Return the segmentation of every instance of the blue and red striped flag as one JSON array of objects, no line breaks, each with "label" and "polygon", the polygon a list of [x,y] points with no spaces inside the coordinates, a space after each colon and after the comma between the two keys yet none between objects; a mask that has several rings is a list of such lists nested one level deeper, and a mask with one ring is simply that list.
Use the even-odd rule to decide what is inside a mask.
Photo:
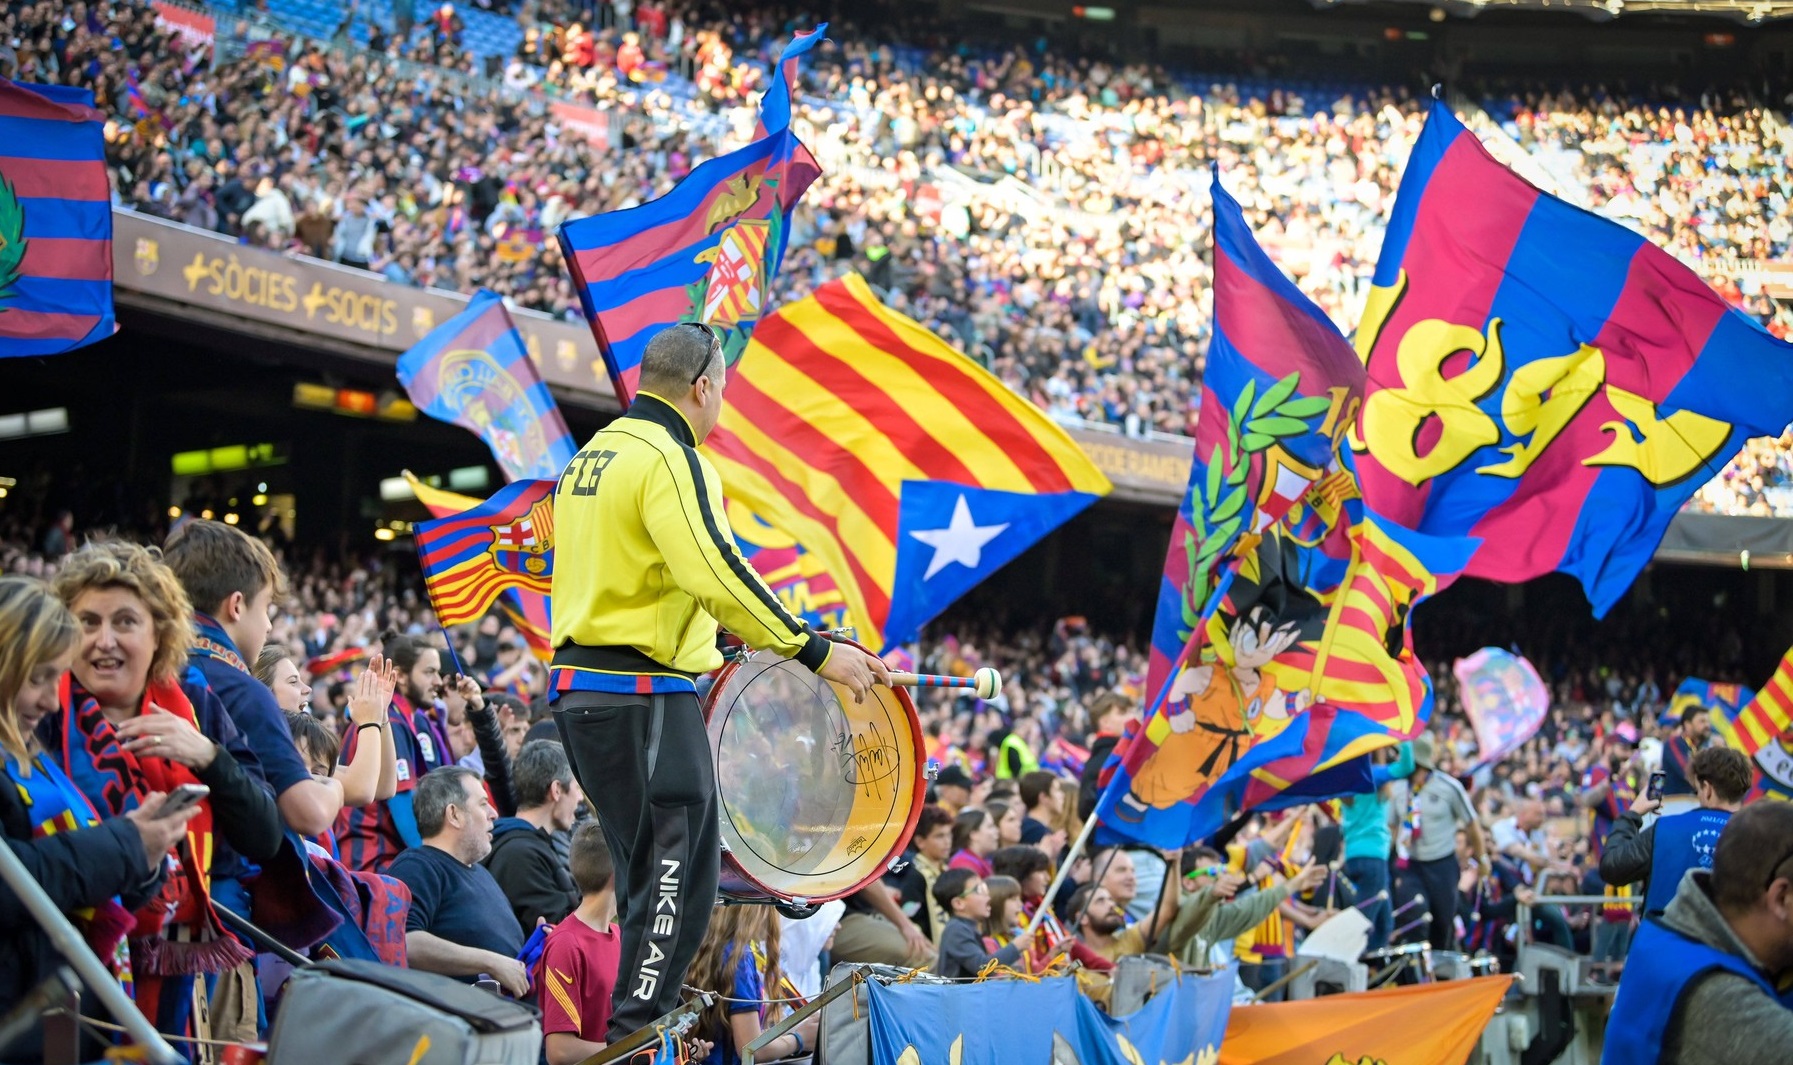
[{"label": "blue and red striped flag", "polygon": [[1599,617],[1620,599],[1652,555],[1675,512],[1750,436],[1779,435],[1793,418],[1793,345],[1776,339],[1713,292],[1694,272],[1641,235],[1544,193],[1497,162],[1444,104],[1435,101],[1402,178],[1356,343],[1369,371],[1360,421],[1359,472],[1365,505],[1409,528],[1441,536],[1470,535],[1482,540],[1466,574],[1511,583],[1559,570],[1579,578]]},{"label": "blue and red striped flag", "polygon": [[514,588],[546,596],[550,590],[553,568],[553,479],[512,482],[486,501],[458,515],[415,524],[413,533],[427,588],[442,627],[479,621],[505,591]]},{"label": "blue and red striped flag", "polygon": [[112,225],[109,184],[104,155],[103,115],[95,108],[92,92],[71,87],[21,84],[0,78],[0,357],[55,355],[106,339],[115,331],[112,285]]},{"label": "blue and red striped flag", "polygon": [[[498,608],[523,638],[538,659],[546,663],[552,656],[549,594],[521,586],[513,586],[504,590],[498,601]],[[478,499],[429,485],[407,470],[403,474],[417,497],[437,519],[456,517],[482,504]]]},{"label": "blue and red striped flag", "polygon": [[1150,708],[1109,757],[1097,810],[1104,838],[1127,838],[1177,848],[1212,834],[1239,812],[1368,790],[1367,752],[1418,734],[1430,715],[1432,691],[1424,670],[1412,654],[1406,621],[1413,606],[1461,569],[1469,541],[1423,536],[1382,521],[1364,510],[1343,440],[1361,392],[1363,369],[1338,331],[1256,246],[1238,206],[1215,181],[1215,317],[1194,468],[1167,562],[1154,638]]},{"label": "blue and red striped flag", "polygon": [[798,58],[822,41],[826,23],[809,34],[798,34],[786,48],[761,103],[755,138],[742,148],[699,165],[669,193],[641,206],[566,222],[558,232],[560,244],[619,401],[626,408],[633,398],[645,345],[660,330],[679,321],[706,322],[718,332],[728,363],[738,360],[756,323],[769,311],[770,285],[783,259],[792,210],[821,169],[789,127]]},{"label": "blue and red striped flag", "polygon": [[1335,326],[1275,265],[1253,239],[1237,202],[1220,185],[1217,174],[1211,186],[1215,216],[1214,329],[1204,376],[1194,458],[1188,489],[1176,516],[1158,596],[1146,684],[1148,694],[1162,692],[1229,555],[1243,538],[1273,526],[1333,465],[1339,437],[1354,418],[1365,378],[1362,364]]},{"label": "blue and red striped flag", "polygon": [[557,479],[577,448],[552,396],[530,358],[500,296],[483,289],[472,297],[468,309],[442,324],[398,359],[397,373],[413,403],[431,417],[465,427],[486,441],[508,480]]}]

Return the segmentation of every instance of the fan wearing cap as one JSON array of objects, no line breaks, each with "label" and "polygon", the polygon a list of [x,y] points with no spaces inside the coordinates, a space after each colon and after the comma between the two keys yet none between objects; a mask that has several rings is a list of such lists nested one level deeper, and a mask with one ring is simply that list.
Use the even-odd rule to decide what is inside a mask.
[{"label": "fan wearing cap", "polygon": [[971,776],[963,767],[956,764],[949,764],[938,771],[934,781],[935,803],[949,813],[955,815],[969,805],[974,782]]},{"label": "fan wearing cap", "polygon": [[1411,835],[1409,846],[1409,869],[1419,882],[1431,917],[1427,937],[1434,950],[1453,950],[1460,867],[1456,852],[1456,834],[1460,829],[1466,834],[1483,876],[1487,876],[1491,867],[1487,844],[1466,789],[1453,776],[1439,769],[1435,738],[1429,733],[1423,733],[1413,741],[1415,770],[1411,778],[1408,822]]}]

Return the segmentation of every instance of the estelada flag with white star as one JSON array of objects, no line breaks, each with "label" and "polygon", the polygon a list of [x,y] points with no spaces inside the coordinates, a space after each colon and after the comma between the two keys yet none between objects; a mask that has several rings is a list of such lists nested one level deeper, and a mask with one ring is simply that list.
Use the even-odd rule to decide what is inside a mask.
[{"label": "estelada flag with white star", "polygon": [[731,500],[739,501],[819,557],[843,593],[848,621],[864,644],[881,649],[911,640],[922,625],[979,582],[1111,490],[1110,483],[1075,442],[1043,412],[917,322],[882,305],[862,277],[850,274],[763,319],[727,382],[724,414],[704,445]]}]

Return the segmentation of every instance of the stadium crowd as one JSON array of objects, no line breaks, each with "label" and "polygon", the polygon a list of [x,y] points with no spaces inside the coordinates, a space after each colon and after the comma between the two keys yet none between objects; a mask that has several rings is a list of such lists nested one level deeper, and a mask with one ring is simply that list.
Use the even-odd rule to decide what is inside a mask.
[{"label": "stadium crowd", "polygon": [[[543,697],[547,672],[501,615],[452,630],[450,654],[411,573],[376,563],[281,562],[263,543],[222,522],[184,521],[159,553],[58,517],[28,540],[7,540],[0,560],[0,735],[24,809],[0,789],[7,836],[70,913],[105,901],[140,910],[126,949],[107,953],[165,1031],[253,1041],[257,1012],[214,1008],[203,1030],[166,989],[204,972],[215,1003],[276,996],[276,978],[249,963],[256,949],[215,923],[206,906],[298,914],[275,930],[301,951],[329,950],[496,985],[544,1009],[550,1062],[578,1062],[602,1042],[616,954],[612,869]],[[947,634],[897,652],[919,670],[967,675],[983,664],[1001,668],[1007,685],[994,700],[923,690],[917,701],[928,759],[941,765],[903,870],[796,925],[760,906],[721,909],[686,981],[734,1000],[705,1021],[702,1054],[728,1062],[775,1017],[782,982],[813,995],[829,963],[859,961],[923,967],[952,978],[1040,970],[1069,958],[1098,1002],[1116,959],[1152,951],[1198,968],[1239,960],[1241,1000],[1284,976],[1299,938],[1351,903],[1371,898],[1372,947],[1419,941],[1512,964],[1514,923],[1527,905],[1533,935],[1595,959],[1595,979],[1616,979],[1635,920],[1629,906],[1533,906],[1538,894],[1642,895],[1650,855],[1637,838],[1652,769],[1669,772],[1668,792],[1735,803],[1750,784],[1747,764],[1725,762],[1702,712],[1664,716],[1680,677],[1737,678],[1746,638],[1715,611],[1712,638],[1693,647],[1629,604],[1603,626],[1560,619],[1523,625],[1472,610],[1422,611],[1416,620],[1438,693],[1430,732],[1388,754],[1375,794],[1248,819],[1209,847],[1099,850],[1077,859],[1059,896],[1045,900],[1048,879],[1095,802],[1097,770],[1143,702],[1143,655],[1070,616],[1041,631],[961,617]],[[1538,735],[1502,761],[1482,767],[1447,664],[1450,653],[1517,637],[1549,683],[1554,706]],[[195,781],[213,789],[194,822],[217,838],[208,894],[160,868],[184,818],[157,818],[162,793]],[[318,939],[281,843],[283,827],[304,838],[305,857],[341,889],[345,927]],[[48,973],[47,945],[15,922],[0,986],[18,994]],[[82,830],[26,846],[46,814],[97,808]],[[215,945],[186,967],[170,966],[160,939]],[[182,929],[147,932],[141,915],[169,902]],[[122,794],[96,783],[95,766],[123,773]],[[796,1028],[784,1050],[814,1046],[814,1024]],[[541,954],[518,960],[537,925],[548,928]],[[98,947],[108,926],[88,919],[82,926]],[[1033,937],[1021,930],[1042,905],[1049,910]],[[1604,853],[1608,837],[1625,841],[1620,859]],[[104,873],[71,879],[69,861]]]},{"label": "stadium crowd", "polygon": [[[309,942],[304,919],[288,922],[289,944],[493,983],[545,1009],[548,1061],[582,1061],[604,1035],[615,954],[613,872],[542,697],[546,674],[508,622],[496,615],[441,642],[415,576],[386,562],[284,558],[229,525],[188,522],[159,555],[119,539],[90,542],[66,515],[0,554],[0,736],[14,788],[0,788],[5,833],[68,912],[166,1032],[196,1032],[188,991],[201,975],[215,1000],[205,1031],[248,1042],[263,1032],[255,1001],[278,990],[216,913],[262,903],[288,915],[327,906],[346,921]],[[1140,652],[1067,618],[1047,630],[965,623],[903,654],[929,672],[1001,668],[1008,687],[989,702],[928,692],[918,701],[930,759],[942,765],[905,870],[790,930],[764,906],[723,909],[686,980],[727,996],[701,1032],[710,1061],[728,1062],[775,1017],[784,981],[814,991],[825,959],[925,966],[952,978],[1077,960],[1094,995],[1117,958],[1157,950],[1193,967],[1239,959],[1242,995],[1277,983],[1302,932],[1383,887],[1372,943],[1412,939],[1511,959],[1510,928],[1526,905],[1533,935],[1595,956],[1613,976],[1635,920],[1626,907],[1530,907],[1537,893],[1625,894],[1631,882],[1602,846],[1644,812],[1651,765],[1675,766],[1674,790],[1731,803],[1738,773],[1696,752],[1710,740],[1697,712],[1665,722],[1667,695],[1683,676],[1738,680],[1742,635],[1667,643],[1661,620],[1610,623],[1596,639],[1544,623],[1502,634],[1420,615],[1439,698],[1431,734],[1387,756],[1376,794],[1249,820],[1211,849],[1102,851],[1079,858],[1061,897],[1044,899],[1049,873],[1092,806],[1096,769],[1146,697]],[[811,64],[798,124],[828,169],[800,211],[782,283],[792,297],[850,267],[1055,415],[1173,433],[1193,431],[1208,316],[1204,163],[1219,158],[1267,246],[1340,325],[1352,325],[1420,103],[1382,89],[1326,102],[1217,86],[1190,93],[1160,69],[1066,60],[1031,49],[947,52],[913,62],[837,27],[841,42]],[[790,19],[645,6],[529,7],[524,45],[495,90],[440,71],[393,76],[393,55],[468,69],[449,7],[415,39],[341,51],[274,37],[217,66],[203,47],[172,47],[146,6],[11,4],[0,61],[23,78],[90,85],[106,110],[116,194],[126,207],[380,273],[396,284],[494,288],[524,306],[577,316],[551,233],[564,219],[642,203],[712,152],[755,88]],[[1527,147],[1575,150],[1597,203],[1694,262],[1786,254],[1786,133],[1742,99],[1663,108],[1590,94],[1514,99],[1506,120]],[[1536,739],[1482,769],[1447,667],[1448,654],[1516,638],[1552,685],[1554,709]],[[1756,441],[1695,503],[1727,513],[1785,513],[1789,445]],[[0,989],[14,999],[51,971],[46,943],[13,920]],[[613,145],[589,143],[535,106],[550,85],[556,96],[614,109]],[[1787,308],[1732,284],[1727,294],[1785,336],[1793,325]],[[340,895],[319,899],[291,863],[310,863]],[[801,1054],[816,1035],[805,1025],[770,1050]],[[211,791],[176,814],[163,804],[197,782]],[[518,960],[537,925],[552,928],[535,963]],[[209,856],[202,871],[166,862],[169,851]],[[1017,929],[1043,906],[1053,914],[1032,938]]]},{"label": "stadium crowd", "polygon": [[[1187,435],[1196,416],[1208,316],[1206,163],[1218,159],[1264,244],[1343,329],[1353,328],[1404,157],[1424,112],[1410,92],[1341,86],[1336,99],[1307,99],[1269,83],[1173,76],[1160,68],[1061,57],[1039,47],[923,49],[839,23],[806,66],[795,126],[827,170],[800,207],[780,293],[790,299],[847,268],[862,271],[898,306],[985,361],[1010,385],[1058,416]],[[521,305],[572,318],[579,314],[552,233],[565,219],[627,207],[663,193],[695,164],[746,135],[765,64],[800,22],[781,10],[543,2],[515,13],[528,32],[498,82],[396,64],[400,57],[457,69],[474,65],[457,43],[451,4],[405,39],[373,23],[368,50],[306,42],[246,24],[219,32],[249,41],[237,58],[213,66],[210,46],[168,38],[147,5],[80,5],[58,22],[47,5],[15,4],[7,18],[21,75],[92,86],[108,113],[116,194],[124,205],[274,247],[368,268],[402,284],[496,290]],[[1489,109],[1522,145],[1569,155],[1573,180],[1603,212],[1637,226],[1709,275],[1731,299],[1786,336],[1793,314],[1732,267],[1788,251],[1787,128],[1741,95],[1653,105],[1593,88],[1574,93],[1489,95]],[[611,121],[606,143],[593,142],[541,107],[548,98],[596,106]]]}]

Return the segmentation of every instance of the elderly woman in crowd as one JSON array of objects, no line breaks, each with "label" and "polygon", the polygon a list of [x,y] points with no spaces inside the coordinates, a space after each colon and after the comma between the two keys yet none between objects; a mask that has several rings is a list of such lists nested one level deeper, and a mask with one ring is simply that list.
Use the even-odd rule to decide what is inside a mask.
[{"label": "elderly woman in crowd", "polygon": [[[10,847],[55,905],[74,923],[97,956],[126,987],[131,982],[125,935],[134,922],[129,910],[150,899],[162,883],[163,858],[183,837],[198,807],[163,811],[163,792],[149,792],[129,815],[103,820],[36,740],[34,726],[57,708],[58,686],[76,651],[80,635],[74,618],[47,585],[33,577],[0,576],[0,747],[4,747],[4,781],[0,783],[0,826]],[[16,1003],[62,965],[47,935],[8,888],[0,889],[0,1002]],[[35,1030],[24,1039],[0,1050],[17,1061],[41,1056],[41,1030]],[[86,1057],[99,1057],[102,1047],[85,1047]]]},{"label": "elderly woman in crowd", "polygon": [[173,574],[152,549],[122,542],[92,543],[71,555],[55,578],[54,589],[76,620],[80,640],[68,674],[61,678],[55,705],[37,724],[37,738],[101,818],[122,817],[159,802],[157,795],[199,784],[208,789],[171,854],[174,861],[157,895],[135,911],[128,938],[136,1001],[161,1031],[179,1035],[189,1030],[195,976],[228,972],[252,957],[252,952],[226,931],[209,897],[212,877],[242,874],[244,862],[266,862],[276,854],[284,835],[271,791],[259,775],[259,764],[211,690],[182,680],[187,653],[193,640],[188,599]]}]

